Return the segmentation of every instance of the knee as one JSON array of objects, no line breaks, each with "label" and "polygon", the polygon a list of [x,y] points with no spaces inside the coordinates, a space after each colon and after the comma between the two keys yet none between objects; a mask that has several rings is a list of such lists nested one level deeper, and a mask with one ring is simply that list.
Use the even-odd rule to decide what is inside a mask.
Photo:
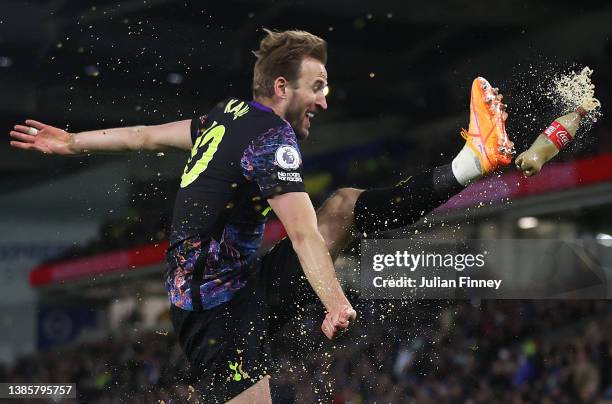
[{"label": "knee", "polygon": [[332,195],[331,200],[331,205],[333,212],[333,214],[345,217],[348,216],[352,216],[353,210],[356,202],[359,196],[364,190],[353,188],[340,188]]}]

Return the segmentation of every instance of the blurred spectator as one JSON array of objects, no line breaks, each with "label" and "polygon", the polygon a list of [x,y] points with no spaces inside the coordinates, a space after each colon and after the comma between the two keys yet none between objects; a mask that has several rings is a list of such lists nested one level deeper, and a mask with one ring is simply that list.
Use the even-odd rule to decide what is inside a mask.
[{"label": "blurred spectator", "polygon": [[[577,402],[603,403],[612,398],[610,378],[610,358],[612,347],[610,311],[612,307],[607,301],[489,301],[476,307],[466,302],[439,305],[417,302],[359,301],[361,317],[354,329],[331,345],[319,334],[314,311],[311,323],[289,326],[279,338],[275,347],[278,352],[281,369],[273,378],[273,398],[280,403],[330,402],[334,404],[397,403],[413,401],[420,403],[503,403],[552,402],[556,404]],[[0,367],[0,378],[6,382],[76,382],[80,401],[99,403],[177,403],[202,401],[183,356],[172,334],[151,332],[111,336],[107,340],[21,358],[13,367]]]}]

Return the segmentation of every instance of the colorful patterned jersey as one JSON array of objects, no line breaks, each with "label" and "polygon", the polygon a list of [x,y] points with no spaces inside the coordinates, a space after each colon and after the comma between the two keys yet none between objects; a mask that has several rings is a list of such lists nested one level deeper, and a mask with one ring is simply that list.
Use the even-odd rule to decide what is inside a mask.
[{"label": "colorful patterned jersey", "polygon": [[244,286],[249,267],[261,243],[267,214],[270,210],[266,199],[288,192],[305,192],[302,177],[302,161],[295,134],[289,123],[261,104],[230,98],[219,104],[206,115],[191,121],[192,149],[183,173],[175,204],[170,245],[167,256],[169,265],[166,286],[171,303],[185,310],[200,310],[214,307],[229,300],[237,290]]}]

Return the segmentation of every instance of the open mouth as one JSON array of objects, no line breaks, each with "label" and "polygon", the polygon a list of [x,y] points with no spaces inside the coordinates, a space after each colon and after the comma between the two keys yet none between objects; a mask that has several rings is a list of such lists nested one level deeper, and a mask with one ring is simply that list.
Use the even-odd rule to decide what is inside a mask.
[{"label": "open mouth", "polygon": [[311,119],[314,118],[315,114],[315,113],[311,111],[307,111],[305,114],[305,125],[307,125],[307,127],[310,127],[311,123]]}]

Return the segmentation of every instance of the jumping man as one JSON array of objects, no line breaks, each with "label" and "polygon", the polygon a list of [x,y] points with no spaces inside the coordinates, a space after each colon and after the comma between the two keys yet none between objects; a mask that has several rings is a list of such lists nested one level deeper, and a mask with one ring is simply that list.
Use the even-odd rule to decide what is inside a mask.
[{"label": "jumping man", "polygon": [[[13,127],[11,146],[51,154],[69,155],[98,152],[190,150],[177,194],[167,259],[168,265],[166,285],[171,306],[172,322],[181,347],[202,381],[204,402],[271,402],[269,379],[273,362],[267,352],[267,338],[289,321],[299,316],[301,305],[320,300],[326,311],[321,330],[331,340],[357,316],[337,280],[333,263],[345,246],[357,236],[409,225],[459,192],[470,183],[510,163],[513,146],[505,132],[506,115],[501,95],[484,79],[478,77],[472,84],[469,129],[461,132],[467,143],[450,164],[428,170],[388,188],[367,190],[343,188],[335,192],[316,213],[304,187],[301,155],[297,140],[308,138],[312,119],[328,107],[324,93],[328,78],[326,69],[327,45],[321,38],[303,31],[272,32],[267,30],[255,58],[252,101],[229,97],[200,117],[160,125],[119,128],[72,133],[32,120]],[[289,235],[260,258],[256,258],[269,209],[274,211]]]}]

